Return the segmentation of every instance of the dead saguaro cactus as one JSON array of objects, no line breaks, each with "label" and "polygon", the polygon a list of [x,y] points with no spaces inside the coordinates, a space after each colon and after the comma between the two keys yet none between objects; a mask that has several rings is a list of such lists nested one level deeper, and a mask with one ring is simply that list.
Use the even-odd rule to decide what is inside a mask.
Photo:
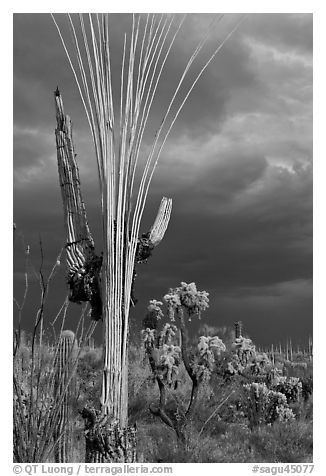
[{"label": "dead saguaro cactus", "polygon": [[[88,224],[85,204],[82,197],[79,172],[72,135],[72,123],[69,116],[65,115],[62,97],[58,88],[54,92],[55,100],[57,128],[55,130],[59,179],[61,189],[64,212],[64,217],[67,239],[66,250],[68,271],[67,278],[70,289],[69,300],[77,303],[89,301],[91,305],[91,318],[98,321],[102,316],[101,279],[102,256],[96,255],[94,241]],[[154,248],[160,243],[163,238],[169,222],[172,206],[172,200],[163,197],[154,223],[148,232],[141,235],[137,242],[132,279],[131,304],[135,305],[137,300],[134,296],[134,284],[136,276],[136,264],[146,263]],[[115,234],[117,231],[117,221],[114,222]]]},{"label": "dead saguaro cactus", "polygon": [[[52,15],[77,85],[91,131],[96,156],[99,182],[101,210],[101,228],[103,232],[103,260],[101,266],[101,291],[103,328],[103,370],[101,403],[102,413],[122,429],[127,428],[128,412],[128,387],[127,380],[128,338],[130,305],[134,303],[132,290],[135,277],[135,263],[142,262],[149,256],[155,243],[152,235],[161,230],[161,240],[168,224],[171,208],[171,200],[163,198],[156,227],[152,228],[149,235],[139,237],[142,219],[155,169],[166,141],[186,101],[205,70],[237,28],[242,20],[217,44],[198,72],[191,78],[188,73],[194,61],[208,41],[213,25],[224,15],[217,15],[189,58],[181,76],[177,81],[171,99],[166,102],[159,121],[151,144],[145,147],[143,160],[140,159],[152,116],[154,100],[171,50],[186,17],[160,14],[130,14],[130,32],[125,33],[117,89],[111,59],[111,17],[107,13],[74,15],[67,13],[72,42],[66,40],[66,25]],[[85,289],[85,277],[88,271],[77,265],[76,281]],[[84,246],[71,246],[75,253],[73,264],[77,263],[77,250],[81,252],[81,261],[86,263]],[[74,180],[73,186],[77,191],[78,182]],[[68,222],[68,228],[78,225]],[[93,275],[88,275],[94,284]],[[73,208],[83,207],[82,203]],[[95,282],[97,269],[95,265]]]},{"label": "dead saguaro cactus", "polygon": [[85,463],[101,463],[122,462],[133,463],[137,462],[136,451],[136,426],[128,427],[122,429],[117,425],[110,423],[109,419],[94,409],[84,408],[80,413],[85,422],[85,430],[86,448]]},{"label": "dead saguaro cactus", "polygon": [[55,99],[57,127],[55,131],[57,152],[58,170],[64,210],[64,217],[67,240],[66,247],[66,253],[68,270],[67,279],[70,289],[70,301],[79,303],[81,302],[90,301],[92,310],[91,317],[95,320],[99,320],[102,315],[102,305],[100,283],[100,271],[102,263],[102,258],[96,255],[92,236],[88,225],[85,207],[81,193],[79,173],[72,136],[72,124],[69,116],[64,113],[63,102],[58,87],[55,92]]},{"label": "dead saguaro cactus", "polygon": [[54,431],[55,451],[55,463],[64,463],[71,462],[73,422],[73,418],[71,405],[76,394],[76,363],[78,351],[78,346],[75,334],[69,330],[65,330],[61,334],[58,346],[57,353],[55,374],[54,399],[58,404],[59,408],[57,421],[59,421]]},{"label": "dead saguaro cactus", "polygon": [[[103,305],[102,293],[105,297],[109,290],[107,286],[101,289],[102,273],[102,258],[96,255],[94,243],[87,220],[85,205],[82,198],[77,160],[72,140],[72,127],[70,118],[65,114],[61,95],[57,87],[55,94],[56,117],[57,121],[56,137],[59,178],[61,188],[67,237],[66,253],[67,257],[68,275],[67,279],[70,289],[70,301],[79,303],[89,301],[91,305],[91,317],[95,320],[101,319],[103,314]],[[162,241],[169,223],[172,207],[172,200],[163,196],[153,224],[148,232],[144,233],[137,239],[134,259],[132,269],[127,268],[126,255],[128,235],[125,234],[124,252],[120,250],[120,260],[119,277],[124,283],[131,276],[130,304],[135,305],[137,301],[134,295],[134,283],[137,275],[136,267],[147,262],[155,247]],[[128,390],[126,378],[127,374],[126,347],[123,348],[124,371],[118,375],[123,393],[125,416],[125,422],[127,418],[127,396]],[[94,445],[89,443],[86,435],[87,459],[106,462],[107,452],[97,454],[102,447],[98,446],[96,450]],[[111,437],[120,435],[120,429],[116,419],[105,425]],[[109,388],[112,393],[117,391],[117,380],[109,382],[108,375],[105,371],[103,387],[105,393]],[[105,369],[109,360],[113,360],[120,356],[115,352],[114,347],[105,346]],[[123,427],[123,433],[126,442],[133,443],[136,432],[135,428]],[[102,425],[98,424],[92,430],[93,440],[97,431],[100,442],[104,430]],[[121,289],[121,295],[119,313],[125,316],[123,305],[125,290]],[[114,225],[113,245],[117,241],[118,231],[117,219]],[[120,436],[116,442],[111,442],[111,447],[119,447],[121,440]],[[127,330],[126,323],[122,321],[120,329],[124,334]],[[132,449],[126,449],[130,461],[130,454],[134,454]],[[115,333],[117,329],[111,328],[111,334]],[[119,401],[114,397],[114,401],[117,405]],[[90,455],[93,450],[96,451],[92,457]],[[102,395],[102,402],[106,399]]]}]

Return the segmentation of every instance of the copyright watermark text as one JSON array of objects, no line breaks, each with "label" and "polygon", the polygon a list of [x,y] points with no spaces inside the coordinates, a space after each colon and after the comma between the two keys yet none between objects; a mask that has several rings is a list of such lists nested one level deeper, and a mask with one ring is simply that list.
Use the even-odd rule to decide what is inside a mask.
[{"label": "copyright watermark text", "polygon": [[123,464],[119,466],[103,465],[99,466],[83,464],[65,465],[55,465],[33,464],[15,464],[13,467],[13,473],[17,475],[22,474],[26,474],[30,476],[35,475],[43,475],[63,474],[70,475],[99,474],[110,474],[114,476],[118,474],[173,474],[173,468],[168,466],[148,466],[140,464],[138,465],[133,465]]}]

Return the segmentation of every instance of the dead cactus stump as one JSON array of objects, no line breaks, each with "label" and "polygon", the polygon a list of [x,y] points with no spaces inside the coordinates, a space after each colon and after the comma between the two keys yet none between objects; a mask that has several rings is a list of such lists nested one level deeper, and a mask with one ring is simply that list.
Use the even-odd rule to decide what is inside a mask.
[{"label": "dead cactus stump", "polygon": [[80,413],[85,422],[85,432],[86,448],[85,463],[105,463],[120,462],[133,463],[137,462],[136,457],[136,426],[130,427],[120,428],[118,424],[113,423],[99,412],[94,409],[84,408]]}]

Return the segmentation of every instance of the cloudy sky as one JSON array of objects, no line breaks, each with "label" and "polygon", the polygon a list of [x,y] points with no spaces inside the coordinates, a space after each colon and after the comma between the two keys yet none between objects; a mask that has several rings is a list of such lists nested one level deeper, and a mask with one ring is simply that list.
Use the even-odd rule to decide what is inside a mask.
[{"label": "cloudy sky", "polygon": [[[172,217],[166,236],[148,263],[140,267],[136,284],[137,306],[132,312],[134,322],[139,323],[150,298],[160,299],[170,287],[176,286],[182,281],[197,283],[197,288],[210,292],[210,307],[203,319],[211,325],[224,326],[241,319],[246,330],[257,344],[264,345],[286,341],[288,337],[299,343],[305,343],[312,332],[312,14],[248,14],[236,32],[228,41],[200,79],[178,119],[162,154],[152,185],[142,231],[146,231],[150,225],[163,195],[173,198]],[[90,135],[76,86],[50,14],[14,14],[14,218],[17,228],[14,256],[14,295],[21,300],[24,274],[22,238],[30,245],[34,265],[39,266],[38,239],[42,237],[46,272],[54,261],[64,241],[63,215],[57,170],[54,133],[55,123],[53,92],[58,84],[62,93],[66,110],[74,123],[74,137],[84,196],[91,228],[100,251],[99,200],[96,164]],[[212,15],[190,14],[168,60],[165,74],[154,105],[150,133],[155,130],[192,51],[207,29]],[[120,70],[123,33],[130,30],[130,16],[115,14],[111,20],[112,59],[114,71]],[[191,74],[196,73],[218,43],[239,20],[239,15],[227,15],[218,23]],[[63,263],[50,291],[46,310],[50,320],[65,297],[65,268]],[[31,278],[24,322],[28,328],[39,291],[38,283]],[[65,29],[65,17],[58,15],[58,20]],[[71,310],[71,328],[76,318]],[[149,143],[149,133],[145,139],[145,148]]]}]

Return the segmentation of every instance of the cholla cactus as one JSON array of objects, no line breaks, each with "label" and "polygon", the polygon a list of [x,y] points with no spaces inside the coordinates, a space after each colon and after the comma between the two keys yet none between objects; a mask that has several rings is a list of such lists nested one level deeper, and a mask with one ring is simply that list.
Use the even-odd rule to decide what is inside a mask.
[{"label": "cholla cactus", "polygon": [[156,329],[158,324],[158,322],[164,315],[162,310],[161,307],[163,303],[154,299],[149,301],[149,304],[147,309],[148,311],[144,319],[143,320],[143,326],[146,330],[148,328],[151,329]]},{"label": "cholla cactus", "polygon": [[162,312],[161,306],[164,304],[160,301],[158,301],[154,299],[149,301],[148,311],[157,313],[157,318],[160,319],[163,317],[164,317],[163,310]]},{"label": "cholla cactus", "polygon": [[166,323],[159,334],[155,329],[148,329],[142,330],[142,336],[144,345],[147,353],[150,357],[151,368],[155,376],[161,380],[164,383],[171,386],[178,374],[179,366],[181,362],[181,349],[176,343],[176,338],[177,328],[173,325]]},{"label": "cholla cactus", "polygon": [[278,376],[277,369],[274,368],[273,364],[268,357],[266,353],[262,352],[256,352],[249,364],[250,372],[251,375],[255,376],[256,379],[263,380],[267,382],[272,382]]},{"label": "cholla cactus", "polygon": [[299,401],[301,397],[302,393],[302,383],[299,378],[293,377],[284,377],[280,376],[274,386],[275,390],[285,395],[288,403],[293,403]]},{"label": "cholla cactus", "polygon": [[209,307],[209,302],[208,293],[205,291],[198,291],[195,282],[188,284],[184,282],[181,282],[181,286],[169,289],[169,293],[164,296],[164,299],[168,306],[169,316],[172,321],[175,319],[175,313],[179,314],[180,318],[183,319],[183,310],[185,310],[188,315],[189,322],[195,314],[199,319],[201,316],[201,312],[205,310]]},{"label": "cholla cactus", "polygon": [[295,414],[294,414],[292,409],[286,406],[282,405],[276,407],[276,411],[278,416],[277,420],[280,422],[287,422],[295,420]]},{"label": "cholla cactus", "polygon": [[245,402],[245,407],[251,428],[263,424],[271,424],[277,421],[282,422],[293,420],[295,417],[292,411],[289,407],[286,397],[283,393],[268,389],[265,383],[258,383],[254,382],[250,384],[243,385],[246,397]]},{"label": "cholla cactus", "polygon": [[256,352],[255,347],[251,339],[247,338],[241,336],[241,337],[235,339],[235,340],[232,346],[233,351],[237,354],[242,364],[245,366],[248,364],[249,360],[255,357]]},{"label": "cholla cactus", "polygon": [[[200,316],[200,313],[208,307],[208,293],[204,291],[198,291],[194,283],[187,284],[182,281],[181,286],[170,290],[168,294],[163,297],[168,307],[168,314],[171,321],[175,321],[175,313],[178,318],[179,329],[173,324],[167,322],[159,333],[156,328],[157,320],[162,317],[162,301],[152,300],[147,308],[150,315],[156,319],[152,329],[148,327],[142,331],[143,340],[151,368],[157,382],[160,392],[159,406],[150,405],[150,409],[153,414],[160,417],[163,422],[175,430],[178,438],[184,439],[184,427],[191,419],[198,396],[199,384],[210,378],[216,357],[225,349],[224,343],[216,336],[212,337],[200,337],[196,355],[191,361],[188,355],[184,310],[190,319],[194,315]],[[173,417],[169,416],[166,406],[167,396],[167,388],[177,388],[179,367],[182,361],[192,382],[192,388],[188,406],[185,410],[178,407]],[[143,323],[150,323],[148,313]]]},{"label": "cholla cactus", "polygon": [[206,383],[210,378],[216,361],[216,357],[222,355],[220,354],[227,349],[221,339],[216,336],[211,337],[201,336],[197,345],[198,353],[194,358],[192,364],[193,367],[198,379]]},{"label": "cholla cactus", "polygon": [[155,336],[155,330],[153,329],[147,328],[144,330],[142,330],[143,344],[144,342],[145,347],[152,347],[154,346]]},{"label": "cholla cactus", "polygon": [[166,323],[163,328],[158,337],[158,343],[159,347],[161,347],[165,344],[171,344],[176,337],[178,329],[175,325],[171,325],[170,323]]},{"label": "cholla cactus", "polygon": [[219,355],[226,350],[226,348],[224,344],[221,339],[220,340],[217,336],[209,337],[202,336],[199,338],[199,342],[197,347],[200,354],[202,356],[209,352],[214,352],[218,355]]},{"label": "cholla cactus", "polygon": [[180,309],[182,307],[180,297],[177,292],[173,292],[172,288],[170,291],[166,296],[165,294],[164,299],[168,306],[168,309],[169,317],[172,322],[175,321],[175,314],[176,310]]},{"label": "cholla cactus", "polygon": [[233,376],[235,375],[242,374],[245,368],[240,361],[240,360],[237,354],[231,354],[231,360],[229,360],[225,363],[224,376],[227,377]]},{"label": "cholla cactus", "polygon": [[159,363],[158,370],[158,377],[164,380],[170,387],[175,380],[178,374],[179,368],[181,361],[181,350],[179,346],[163,344],[162,351]]}]

